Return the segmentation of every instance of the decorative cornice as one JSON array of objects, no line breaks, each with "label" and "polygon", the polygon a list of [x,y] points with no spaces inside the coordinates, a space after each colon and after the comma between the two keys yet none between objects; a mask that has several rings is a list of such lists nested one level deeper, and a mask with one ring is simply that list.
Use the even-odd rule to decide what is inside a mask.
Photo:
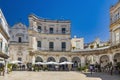
[{"label": "decorative cornice", "polygon": [[31,19],[44,22],[46,22],[59,23],[70,23],[70,20],[53,20],[41,18],[35,15],[36,14],[31,14],[30,13],[29,18],[33,18]]},{"label": "decorative cornice", "polygon": [[47,55],[51,55],[56,56],[65,55],[70,57],[74,55],[80,56],[91,55],[97,55],[104,54],[108,54],[113,52],[113,50],[120,50],[120,44],[116,44],[118,45],[115,45],[105,49],[99,50],[86,51],[74,52],[55,52],[41,51],[34,51],[33,50],[32,55],[42,55],[46,56]]}]

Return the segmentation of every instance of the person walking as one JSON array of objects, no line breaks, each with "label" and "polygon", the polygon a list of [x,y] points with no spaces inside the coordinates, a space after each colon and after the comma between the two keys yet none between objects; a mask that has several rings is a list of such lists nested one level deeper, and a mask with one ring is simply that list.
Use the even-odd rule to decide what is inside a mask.
[{"label": "person walking", "polygon": [[113,75],[113,66],[111,64],[110,70],[110,74]]},{"label": "person walking", "polygon": [[93,67],[94,66],[90,65],[90,70],[92,76]]}]

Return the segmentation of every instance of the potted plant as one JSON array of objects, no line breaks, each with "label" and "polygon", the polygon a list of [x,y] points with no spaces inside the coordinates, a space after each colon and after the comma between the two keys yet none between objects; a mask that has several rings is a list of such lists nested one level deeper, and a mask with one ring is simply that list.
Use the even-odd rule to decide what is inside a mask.
[{"label": "potted plant", "polygon": [[76,47],[72,47],[73,51],[75,48]]},{"label": "potted plant", "polygon": [[7,66],[8,70],[8,74],[10,72],[12,72],[12,67],[13,65],[12,64],[8,64]]},{"label": "potted plant", "polygon": [[90,48],[93,49],[94,47],[94,45],[90,45]]}]

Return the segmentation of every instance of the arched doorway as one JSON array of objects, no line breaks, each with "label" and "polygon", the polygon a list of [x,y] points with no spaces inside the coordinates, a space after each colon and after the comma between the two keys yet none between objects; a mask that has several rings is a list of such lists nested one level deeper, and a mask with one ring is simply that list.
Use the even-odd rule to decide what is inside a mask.
[{"label": "arched doorway", "polygon": [[63,62],[68,61],[67,58],[63,57],[61,57],[59,61],[59,62]]},{"label": "arched doorway", "polygon": [[[50,71],[54,71],[55,70],[55,66],[57,65],[52,64],[48,64],[47,66]],[[48,57],[47,62],[56,62],[55,58],[53,57]]]},{"label": "arched doorway", "polygon": [[73,57],[72,59],[73,65],[72,66],[73,70],[75,70],[81,65],[81,61],[79,57]]},{"label": "arched doorway", "polygon": [[[63,71],[68,70],[68,65],[66,64],[61,65],[59,66],[60,70],[65,70]],[[60,63],[63,62],[68,61],[67,58],[63,57],[61,57],[59,61]]]},{"label": "arched doorway", "polygon": [[[43,62],[43,59],[41,57],[37,56],[35,59],[35,62]],[[35,64],[35,67],[39,69],[39,70],[42,69],[43,69],[43,65],[39,64]]]},{"label": "arched doorway", "polygon": [[114,65],[116,70],[118,71],[120,62],[120,53],[116,53],[114,56]]},{"label": "arched doorway", "polygon": [[55,58],[53,57],[48,57],[47,62],[54,61],[52,62],[56,62]]},{"label": "arched doorway", "polygon": [[37,56],[35,60],[35,62],[43,62],[43,59],[41,57]]},{"label": "arched doorway", "polygon": [[116,53],[114,56],[114,62],[120,62],[120,53]]},{"label": "arched doorway", "polygon": [[109,62],[109,58],[108,55],[104,55],[100,57],[100,61],[101,67],[102,67],[106,66]]}]

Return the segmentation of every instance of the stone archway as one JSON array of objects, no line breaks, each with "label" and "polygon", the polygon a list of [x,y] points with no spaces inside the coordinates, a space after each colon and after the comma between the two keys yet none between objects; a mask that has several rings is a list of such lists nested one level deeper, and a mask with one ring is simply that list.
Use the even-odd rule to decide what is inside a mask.
[{"label": "stone archway", "polygon": [[106,66],[109,62],[109,56],[107,55],[102,55],[100,58],[101,67],[102,67]]},{"label": "stone archway", "polygon": [[120,53],[116,53],[114,56],[114,62],[120,62]]},{"label": "stone archway", "polygon": [[[48,67],[48,69],[52,71],[55,70],[55,65],[51,64],[50,64],[46,66]],[[48,57],[47,62],[51,62],[52,60],[52,62],[56,62],[55,58],[53,57]]]},{"label": "stone archway", "polygon": [[47,62],[54,61],[52,62],[56,62],[55,58],[53,57],[48,57]]},{"label": "stone archway", "polygon": [[73,63],[72,68],[76,69],[77,68],[81,65],[81,61],[79,57],[73,57],[72,60]]},{"label": "stone archway", "polygon": [[66,57],[61,57],[59,61],[60,62],[68,61]]},{"label": "stone archway", "polygon": [[35,62],[43,62],[43,59],[40,57],[38,55],[35,59]]},{"label": "stone archway", "polygon": [[[59,66],[60,70],[68,70],[68,65],[66,64],[62,65]],[[61,57],[59,61],[60,63],[63,62],[68,61],[66,57]]]}]

